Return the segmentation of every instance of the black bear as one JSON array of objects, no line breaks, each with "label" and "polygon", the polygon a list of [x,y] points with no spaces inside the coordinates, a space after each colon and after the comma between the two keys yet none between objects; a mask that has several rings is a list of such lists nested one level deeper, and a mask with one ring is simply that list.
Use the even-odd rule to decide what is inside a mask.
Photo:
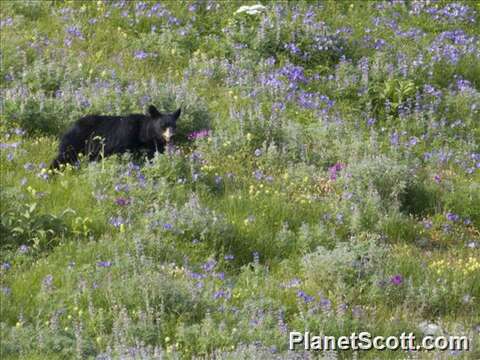
[{"label": "black bear", "polygon": [[148,115],[132,114],[125,116],[114,116],[90,115],[79,119],[73,125],[61,138],[58,155],[53,161],[50,168],[57,169],[63,164],[73,164],[78,161],[78,154],[81,153],[87,156],[90,161],[95,160],[102,156],[106,156],[123,153],[127,151],[135,152],[141,150],[146,150],[148,158],[152,158],[156,151],[163,152],[175,133],[177,120],[181,112],[181,108],[170,114],[165,114],[158,111],[152,104],[148,109]]}]

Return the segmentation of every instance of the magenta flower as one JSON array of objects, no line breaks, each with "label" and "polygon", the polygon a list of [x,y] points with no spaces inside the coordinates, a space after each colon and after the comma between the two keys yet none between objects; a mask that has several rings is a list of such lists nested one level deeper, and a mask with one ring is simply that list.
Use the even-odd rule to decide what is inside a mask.
[{"label": "magenta flower", "polygon": [[403,283],[403,279],[402,275],[398,274],[391,277],[390,281],[392,284],[397,286],[402,284]]},{"label": "magenta flower", "polygon": [[332,180],[336,180],[337,178],[337,173],[339,172],[346,167],[346,165],[342,163],[338,162],[329,168],[330,179]]},{"label": "magenta flower", "polygon": [[202,129],[202,130],[195,131],[191,133],[187,136],[188,140],[193,141],[199,139],[205,138],[209,136],[210,136],[210,130],[206,129]]}]

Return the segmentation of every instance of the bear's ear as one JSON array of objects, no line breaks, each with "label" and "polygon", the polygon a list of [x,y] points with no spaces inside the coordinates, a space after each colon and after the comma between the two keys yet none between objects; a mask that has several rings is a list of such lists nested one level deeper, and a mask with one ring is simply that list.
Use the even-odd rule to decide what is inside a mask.
[{"label": "bear's ear", "polygon": [[178,120],[179,117],[181,113],[181,108],[177,108],[179,109],[175,111],[172,115],[172,116],[176,122],[177,119]]},{"label": "bear's ear", "polygon": [[161,116],[161,114],[156,108],[154,105],[150,105],[148,109],[148,113],[150,114],[151,118],[157,118]]}]

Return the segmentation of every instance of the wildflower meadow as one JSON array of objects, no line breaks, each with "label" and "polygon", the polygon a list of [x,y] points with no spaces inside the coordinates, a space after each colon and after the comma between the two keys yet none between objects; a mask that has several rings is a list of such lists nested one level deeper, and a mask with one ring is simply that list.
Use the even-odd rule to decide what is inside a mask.
[{"label": "wildflower meadow", "polygon": [[[128,1],[5,1],[0,2],[1,65],[0,144],[1,179],[0,260],[0,358],[5,359],[372,359],[480,359],[480,1],[216,1],[212,0]],[[88,161],[87,154],[60,170],[49,170],[62,134],[80,117],[90,114],[116,115],[145,114],[150,104],[166,113],[182,108],[172,145],[152,158],[129,152]],[[302,346],[289,350],[289,333],[293,331],[342,337],[362,331],[388,337],[412,332],[418,340],[427,335],[468,337],[469,350],[357,350],[306,351]]]}]

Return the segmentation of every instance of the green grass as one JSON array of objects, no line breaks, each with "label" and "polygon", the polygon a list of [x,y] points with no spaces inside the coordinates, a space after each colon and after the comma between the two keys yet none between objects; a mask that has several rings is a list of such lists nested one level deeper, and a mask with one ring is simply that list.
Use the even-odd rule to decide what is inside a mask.
[{"label": "green grass", "polygon": [[[289,330],[340,336],[362,331],[387,336],[412,332],[421,339],[425,323],[438,325],[442,335],[466,335],[471,341],[471,350],[455,355],[459,358],[479,358],[480,294],[480,155],[478,118],[480,109],[479,5],[474,2],[447,3],[302,2],[294,3],[262,2],[267,7],[261,15],[234,14],[244,2],[187,1],[154,3],[86,2],[6,2],[1,2],[1,90],[0,138],[1,184],[0,357],[7,359],[134,358],[133,349],[149,358],[290,358],[304,354],[287,352]],[[143,113],[150,103],[167,112],[183,106],[173,153],[158,154],[151,162],[134,155],[115,156],[53,174],[47,170],[63,131],[82,115]],[[359,351],[355,356],[367,359],[400,359],[411,355],[404,352]],[[448,350],[414,354],[422,359],[452,357]],[[188,140],[189,133],[209,128],[207,138]],[[352,358],[352,351],[336,351],[338,358]]]}]

